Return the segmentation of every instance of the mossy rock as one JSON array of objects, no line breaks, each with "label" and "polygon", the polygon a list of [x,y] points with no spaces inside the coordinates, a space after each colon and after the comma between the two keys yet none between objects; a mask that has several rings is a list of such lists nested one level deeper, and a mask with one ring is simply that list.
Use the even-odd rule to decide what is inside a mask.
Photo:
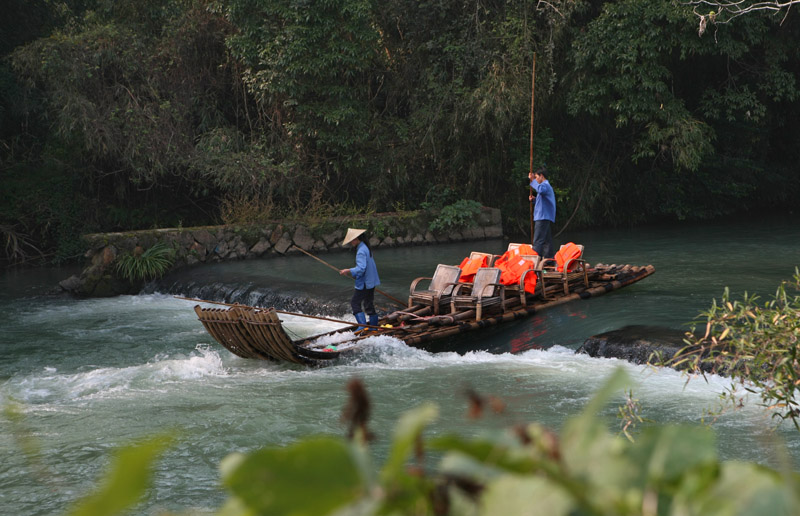
[{"label": "mossy rock", "polygon": [[341,223],[332,219],[326,219],[313,222],[307,227],[312,237],[316,240],[324,240],[326,236],[336,231],[341,229]]},{"label": "mossy rock", "polygon": [[248,248],[252,247],[259,241],[262,236],[262,231],[263,227],[259,225],[251,225],[249,226],[237,226],[234,230],[234,232]]}]

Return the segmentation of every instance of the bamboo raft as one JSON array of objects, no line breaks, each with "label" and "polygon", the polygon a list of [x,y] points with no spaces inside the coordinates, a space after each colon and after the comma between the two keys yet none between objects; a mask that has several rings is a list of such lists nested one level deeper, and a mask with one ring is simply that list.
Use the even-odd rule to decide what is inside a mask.
[{"label": "bamboo raft", "polygon": [[[654,273],[654,266],[607,265],[599,264],[587,270],[588,286],[581,282],[571,287],[568,292],[555,284],[545,297],[526,294],[509,298],[497,312],[477,318],[474,308],[448,314],[432,315],[432,307],[416,305],[390,313],[380,319],[378,325],[353,333],[356,324],[311,337],[293,340],[282,324],[279,314],[290,314],[270,308],[263,308],[240,305],[230,305],[226,308],[207,308],[196,305],[194,309],[203,326],[216,341],[235,355],[246,358],[295,363],[312,366],[324,364],[362,348],[366,338],[378,335],[394,337],[413,347],[421,347],[424,343],[427,350],[435,350],[428,343],[484,328],[527,317],[546,309],[570,302],[590,299],[635,283]],[[346,339],[334,350],[326,345],[314,342],[322,336],[340,334]],[[331,319],[292,314],[296,316],[335,321]]]}]

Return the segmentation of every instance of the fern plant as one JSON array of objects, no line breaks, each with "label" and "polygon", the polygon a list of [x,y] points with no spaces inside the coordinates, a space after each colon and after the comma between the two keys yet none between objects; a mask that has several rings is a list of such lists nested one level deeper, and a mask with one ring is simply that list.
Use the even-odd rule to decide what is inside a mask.
[{"label": "fern plant", "polygon": [[174,261],[174,251],[170,246],[160,241],[140,254],[133,253],[121,255],[118,259],[116,267],[117,273],[123,278],[131,282],[144,281],[162,277],[172,265]]}]

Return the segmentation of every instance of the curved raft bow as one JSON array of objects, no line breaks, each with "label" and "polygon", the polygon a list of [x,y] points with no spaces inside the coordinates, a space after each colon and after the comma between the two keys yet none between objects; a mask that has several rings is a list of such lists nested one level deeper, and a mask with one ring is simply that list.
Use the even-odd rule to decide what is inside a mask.
[{"label": "curved raft bow", "polygon": [[[359,325],[354,324],[325,333],[305,338],[292,338],[277,314],[319,319],[346,324],[350,322],[242,305],[231,305],[227,308],[206,308],[196,305],[194,309],[200,321],[211,336],[228,350],[240,357],[276,361],[282,361],[312,366],[324,364],[362,348],[367,337],[378,335],[390,336],[401,340],[410,346],[419,347],[423,344],[532,315],[542,310],[569,302],[596,297],[639,281],[655,272],[654,266],[606,265],[599,264],[579,276],[576,286],[568,289],[559,281],[542,291],[541,295],[533,296],[522,291],[517,295],[507,296],[495,312],[482,317],[472,308],[441,315],[434,314],[431,306],[416,305],[390,313],[379,320],[378,326],[370,326],[337,344],[337,350],[326,349],[326,344],[316,343],[318,337],[351,331]],[[430,345],[425,348],[434,351]]]}]

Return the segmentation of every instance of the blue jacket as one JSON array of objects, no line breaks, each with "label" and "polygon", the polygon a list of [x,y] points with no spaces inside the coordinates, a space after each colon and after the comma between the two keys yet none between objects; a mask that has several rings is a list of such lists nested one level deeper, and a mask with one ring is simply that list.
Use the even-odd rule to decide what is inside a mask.
[{"label": "blue jacket", "polygon": [[530,185],[537,193],[533,215],[534,221],[541,220],[548,220],[554,223],[556,214],[556,205],[554,192],[548,181],[546,179],[540,184],[533,180]]},{"label": "blue jacket", "polygon": [[360,242],[357,248],[356,261],[356,267],[349,269],[355,281],[355,289],[361,290],[374,288],[380,284],[377,268],[374,258],[370,254],[370,250],[364,242]]}]

